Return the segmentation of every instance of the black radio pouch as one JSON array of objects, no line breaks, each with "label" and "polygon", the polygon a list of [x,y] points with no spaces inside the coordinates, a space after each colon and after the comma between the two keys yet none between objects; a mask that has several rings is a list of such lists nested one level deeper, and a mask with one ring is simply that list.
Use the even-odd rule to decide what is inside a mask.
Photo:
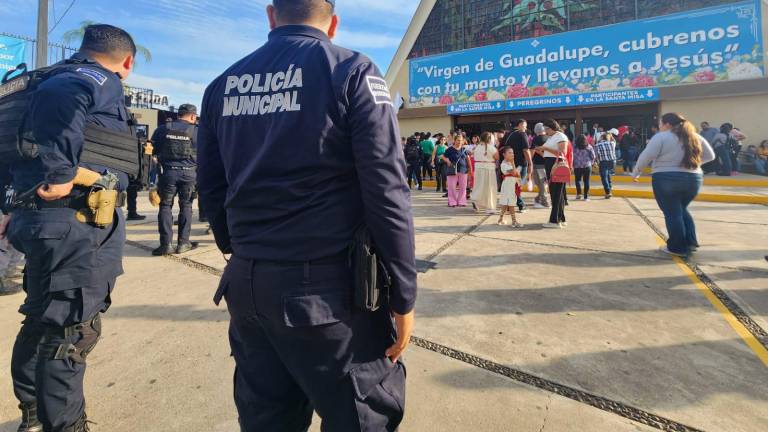
[{"label": "black radio pouch", "polygon": [[355,306],[364,311],[372,312],[379,309],[388,296],[391,285],[391,279],[382,259],[377,253],[373,240],[366,226],[362,225],[355,232],[349,250],[349,256],[354,278],[354,300]]}]

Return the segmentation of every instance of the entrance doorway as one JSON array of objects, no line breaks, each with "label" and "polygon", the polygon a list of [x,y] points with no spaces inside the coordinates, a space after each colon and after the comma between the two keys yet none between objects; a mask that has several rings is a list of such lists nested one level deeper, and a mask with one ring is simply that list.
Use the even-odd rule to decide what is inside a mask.
[{"label": "entrance doorway", "polygon": [[514,122],[518,119],[526,119],[531,130],[536,123],[553,117],[566,129],[569,136],[573,136],[579,133],[590,134],[591,128],[596,123],[608,130],[615,128],[627,127],[635,129],[644,144],[650,135],[651,126],[658,125],[659,104],[651,104],[616,106],[610,106],[564,110],[550,110],[523,112],[511,112],[495,114],[454,117],[454,128],[463,130],[469,135],[477,135],[486,131],[511,130]]}]

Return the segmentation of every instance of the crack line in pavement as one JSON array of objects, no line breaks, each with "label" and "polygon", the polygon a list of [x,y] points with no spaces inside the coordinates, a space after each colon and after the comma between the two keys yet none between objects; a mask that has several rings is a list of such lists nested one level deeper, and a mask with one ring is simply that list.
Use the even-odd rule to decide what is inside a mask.
[{"label": "crack line in pavement", "polygon": [[[570,399],[664,431],[683,432],[704,432],[699,430],[636,408],[551,381],[469,354],[415,336],[411,336],[411,342],[415,345],[433,352],[517,381]],[[200,271],[220,277],[224,272],[217,268],[196,262],[187,258],[167,254],[164,258],[191,268]],[[469,228],[439,249],[429,260],[434,258],[461,239],[470,235],[492,216],[488,215],[477,224]],[[146,251],[152,251],[152,248],[135,241],[126,240],[127,245]]]},{"label": "crack line in pavement", "polygon": [[538,388],[593,407],[655,428],[664,431],[687,432],[703,432],[700,430],[617,401],[612,400],[552,381],[485,359],[414,336],[410,339],[414,345],[433,352],[462,362],[511,379],[518,382]]},{"label": "crack line in pavement", "polygon": [[550,394],[549,393],[547,403],[545,407],[545,411],[544,418],[542,425],[538,432],[543,432],[546,426],[549,417],[550,411],[550,407],[553,401],[552,399],[552,395]]},{"label": "crack line in pavement", "polygon": [[465,237],[469,236],[478,229],[489,219],[494,215],[487,215],[482,217],[480,221],[464,230],[463,232],[458,234],[452,239],[446,243],[434,252],[425,258],[426,261],[431,261],[443,253],[448,249],[454,245],[459,241]]},{"label": "crack line in pavement", "polygon": [[[181,257],[173,255],[164,255],[163,258],[182,264],[188,267],[208,273],[215,276],[222,276],[223,271],[215,267],[203,264],[200,263],[185,257]],[[126,244],[133,247],[147,251],[152,252],[153,248],[131,240],[126,240]]]},{"label": "crack line in pavement", "polygon": [[[765,349],[768,349],[768,333],[747,313],[721,288],[695,263],[686,258],[680,258],[679,262],[689,269],[703,284],[747,330]],[[624,198],[628,204],[661,239],[667,240],[666,236],[630,199]]]}]

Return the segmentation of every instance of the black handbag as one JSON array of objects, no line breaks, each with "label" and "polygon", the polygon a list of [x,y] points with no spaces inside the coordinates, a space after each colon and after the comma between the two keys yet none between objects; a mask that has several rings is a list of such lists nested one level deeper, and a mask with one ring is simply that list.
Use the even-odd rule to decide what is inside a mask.
[{"label": "black handbag", "polygon": [[379,309],[388,296],[391,285],[391,279],[382,259],[377,253],[370,233],[366,226],[362,225],[355,231],[352,242],[349,248],[349,258],[353,273],[354,281],[354,300],[355,306],[364,311],[372,312]]}]

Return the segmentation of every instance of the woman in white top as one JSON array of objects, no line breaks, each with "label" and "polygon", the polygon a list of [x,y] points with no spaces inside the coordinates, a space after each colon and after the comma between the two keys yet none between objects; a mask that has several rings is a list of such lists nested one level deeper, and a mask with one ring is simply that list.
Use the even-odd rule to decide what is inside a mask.
[{"label": "woman in white top", "polygon": [[[554,119],[547,119],[543,124],[548,139],[544,145],[535,150],[545,158],[545,163],[547,178],[551,178],[551,171],[559,159],[567,161],[567,151],[569,143],[568,137],[562,132],[559,124]],[[549,222],[543,225],[544,228],[562,228],[567,224],[564,211],[565,207],[565,199],[566,183],[550,183],[549,187],[552,205]]]},{"label": "woman in white top", "polygon": [[496,174],[496,162],[499,158],[498,151],[493,142],[493,134],[486,132],[481,135],[479,144],[474,147],[473,152],[473,157],[475,164],[475,170],[474,185],[471,197],[478,212],[485,210],[489,214],[495,213],[497,203],[498,191],[498,186]]},{"label": "woman in white top", "polygon": [[676,112],[662,115],[660,132],[654,135],[639,158],[634,173],[636,182],[645,168],[652,164],[653,172],[653,188],[656,200],[664,215],[669,239],[666,246],[660,250],[665,253],[676,256],[686,256],[699,248],[695,224],[688,207],[698,194],[703,183],[703,173],[701,166],[715,159],[715,152],[707,141],[697,133],[692,123]]}]

